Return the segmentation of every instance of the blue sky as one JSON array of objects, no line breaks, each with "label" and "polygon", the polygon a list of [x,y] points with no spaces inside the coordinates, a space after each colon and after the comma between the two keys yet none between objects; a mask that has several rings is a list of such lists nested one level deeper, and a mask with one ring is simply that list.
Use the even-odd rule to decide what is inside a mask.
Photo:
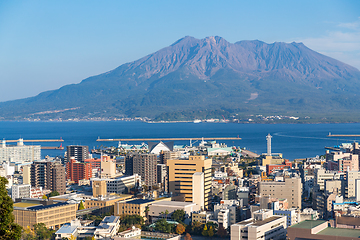
[{"label": "blue sky", "polygon": [[124,63],[136,60],[171,44],[184,36],[203,38],[209,36],[220,36],[232,43],[242,40],[261,40],[268,43],[279,42],[302,42],[312,49],[342,61],[360,69],[360,0],[348,1],[344,0],[334,1],[329,0],[275,1],[264,0],[242,1],[164,1],[139,1],[135,0],[125,1],[80,1],[22,1],[0,1],[0,101],[4,101],[33,96],[43,91],[55,89],[67,84],[78,83],[85,78],[111,70]]}]

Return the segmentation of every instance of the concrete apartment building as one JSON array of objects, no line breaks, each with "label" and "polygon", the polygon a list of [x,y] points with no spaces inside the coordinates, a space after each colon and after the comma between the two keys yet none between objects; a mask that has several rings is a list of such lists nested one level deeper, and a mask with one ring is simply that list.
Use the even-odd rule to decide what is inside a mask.
[{"label": "concrete apartment building", "polygon": [[103,178],[111,178],[115,177],[116,173],[116,164],[115,160],[110,158],[110,156],[103,156],[101,159],[101,168],[100,177]]},{"label": "concrete apartment building", "polygon": [[34,224],[43,223],[45,224],[47,228],[53,228],[51,229],[59,228],[60,226],[73,220],[76,218],[76,212],[78,208],[78,205],[74,203],[72,204],[66,202],[60,203],[55,203],[51,200],[48,201],[40,199],[21,199],[21,202],[14,203],[14,209],[13,213],[15,218],[15,222],[25,228],[28,226],[32,229]]},{"label": "concrete apartment building", "polygon": [[285,198],[289,201],[288,202],[290,208],[297,208],[301,209],[301,205],[302,187],[301,178],[296,177],[292,178],[285,178],[284,181],[272,182],[271,181],[265,182],[259,182],[259,194],[262,196],[269,196],[273,198],[277,198],[281,199]]},{"label": "concrete apartment building", "polygon": [[319,190],[324,190],[325,182],[327,180],[339,179],[343,178],[344,174],[345,173],[340,173],[337,171],[329,171],[322,168],[323,169],[317,169],[315,170],[314,179],[315,180],[314,184],[318,186]]},{"label": "concrete apartment building", "polygon": [[[206,210],[209,205],[209,196],[211,189],[211,174],[212,158],[206,158],[202,155],[199,156],[189,156],[189,159],[175,159],[167,161],[168,170],[169,178],[169,192],[180,194],[183,194],[186,202],[193,202],[193,193],[194,189],[193,182],[193,178],[195,173],[204,173],[204,203],[203,205]],[[198,181],[198,185],[202,185]],[[197,174],[195,177],[199,177]]]},{"label": "concrete apartment building", "polygon": [[34,161],[31,166],[31,186],[36,188],[39,187],[53,191],[57,191],[60,194],[64,194],[66,190],[65,173],[65,167],[61,165],[61,163],[54,161]]},{"label": "concrete apartment building", "polygon": [[356,195],[356,179],[360,179],[360,171],[350,171],[346,173],[346,185],[347,185],[345,189],[345,198],[349,198],[357,196]]},{"label": "concrete apartment building", "polygon": [[25,198],[30,198],[31,196],[31,186],[28,184],[24,184],[22,185],[13,185],[11,188],[11,196],[13,200],[14,201],[16,200],[14,199]]},{"label": "concrete apartment building", "polygon": [[18,162],[31,162],[41,160],[41,146],[39,145],[24,145],[23,143],[23,139],[19,139],[17,143],[17,145],[6,145],[6,141],[4,140],[2,141],[2,145],[0,145],[0,163],[3,162],[13,161]]},{"label": "concrete apartment building", "polygon": [[157,164],[157,183],[161,185],[161,190],[166,191],[168,188],[168,177],[167,168],[165,164]]},{"label": "concrete apartment building", "polygon": [[286,239],[286,233],[287,235],[286,226],[287,228],[286,221],[286,216],[274,216],[271,210],[260,210],[253,213],[253,217],[238,223],[231,225],[230,235],[232,240],[240,240],[247,239],[251,240],[262,239],[271,239],[275,240]]},{"label": "concrete apartment building", "polygon": [[130,153],[126,155],[125,160],[125,174],[128,175],[138,174],[141,178],[144,184],[148,186],[152,186],[156,185],[157,181],[157,155],[153,154],[144,154],[134,153]]},{"label": "concrete apartment building", "polygon": [[112,193],[120,194],[124,194],[129,193],[132,188],[137,187],[140,182],[141,182],[141,178],[139,175],[135,174],[131,176],[124,176],[116,178],[93,178],[91,179],[93,188],[93,195],[94,197],[101,196],[105,196]]},{"label": "concrete apartment building", "polygon": [[67,147],[67,161],[68,161],[72,158],[70,157],[74,157],[77,162],[81,162],[83,163],[85,159],[89,159],[89,148],[88,146],[74,145],[70,145],[68,146]]}]

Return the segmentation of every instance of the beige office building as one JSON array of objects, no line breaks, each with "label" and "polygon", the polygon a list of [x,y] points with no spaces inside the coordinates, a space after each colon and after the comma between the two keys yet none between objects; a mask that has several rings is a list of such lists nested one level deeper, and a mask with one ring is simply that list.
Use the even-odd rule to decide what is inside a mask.
[{"label": "beige office building", "polygon": [[107,196],[107,182],[104,180],[98,179],[100,180],[93,180],[92,185],[93,193],[93,197]]},{"label": "beige office building", "polygon": [[167,162],[169,178],[168,177],[169,185],[169,192],[181,194],[184,194],[185,200],[187,202],[193,202],[193,177],[194,173],[200,172],[204,173],[204,208],[207,209],[209,204],[209,196],[211,189],[211,176],[212,158],[206,158],[202,155],[200,156],[189,156],[189,159],[182,159],[168,160]]},{"label": "beige office building", "polygon": [[269,196],[272,198],[277,198],[281,199],[285,198],[288,200],[289,208],[297,208],[301,209],[301,203],[302,187],[301,178],[285,178],[285,180],[281,182],[277,181],[277,182],[273,181],[261,182],[259,182],[259,194],[262,196]]},{"label": "beige office building", "polygon": [[35,199],[22,199],[21,202],[14,203],[14,209],[13,213],[15,218],[15,222],[24,228],[28,226],[32,229],[34,224],[43,223],[45,224],[47,228],[57,229],[58,228],[65,223],[70,222],[76,218],[76,212],[78,208],[78,204],[72,204],[65,202],[59,203],[55,203],[50,200],[46,201]]}]

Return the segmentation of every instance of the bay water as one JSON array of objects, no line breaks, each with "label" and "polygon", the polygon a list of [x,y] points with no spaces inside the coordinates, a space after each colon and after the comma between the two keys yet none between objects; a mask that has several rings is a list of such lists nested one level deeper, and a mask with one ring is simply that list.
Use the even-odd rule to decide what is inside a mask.
[{"label": "bay water", "polygon": [[[73,145],[87,145],[90,149],[102,146],[117,146],[119,142],[96,142],[98,138],[106,139],[125,138],[187,138],[210,137],[238,137],[242,138],[238,140],[220,141],[230,146],[236,146],[247,149],[259,154],[267,152],[266,134],[272,134],[272,153],[282,153],[284,158],[292,160],[299,158],[314,157],[325,153],[324,146],[331,147],[344,143],[349,143],[360,140],[360,138],[351,138],[343,137],[339,138],[327,137],[330,131],[333,134],[360,134],[360,123],[336,124],[251,124],[217,123],[148,123],[137,121],[95,121],[93,122],[0,122],[0,138],[7,140],[15,140],[20,138],[27,139],[64,139],[62,146]],[[42,150],[42,157],[47,155],[52,156],[63,156],[66,150]],[[44,146],[59,146],[60,143],[40,143]],[[189,141],[176,141],[175,144],[184,145],[189,145]],[[122,142],[130,144],[139,144],[142,142]],[[24,143],[30,145],[30,144],[39,145],[39,143]]]}]

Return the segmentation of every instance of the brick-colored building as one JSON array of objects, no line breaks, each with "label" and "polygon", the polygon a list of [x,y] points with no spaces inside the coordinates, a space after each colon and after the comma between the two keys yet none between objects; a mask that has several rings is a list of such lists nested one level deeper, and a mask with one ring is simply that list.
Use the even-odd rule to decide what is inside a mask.
[{"label": "brick-colored building", "polygon": [[100,172],[101,166],[101,159],[91,158],[93,159],[86,159],[85,158],[84,163],[90,163],[93,169],[98,169]]},{"label": "brick-colored building", "polygon": [[89,180],[92,176],[92,164],[90,163],[85,163],[77,162],[74,157],[71,157],[70,161],[66,164],[66,179],[69,180],[74,181],[77,185],[79,181],[80,180],[84,179]]}]

